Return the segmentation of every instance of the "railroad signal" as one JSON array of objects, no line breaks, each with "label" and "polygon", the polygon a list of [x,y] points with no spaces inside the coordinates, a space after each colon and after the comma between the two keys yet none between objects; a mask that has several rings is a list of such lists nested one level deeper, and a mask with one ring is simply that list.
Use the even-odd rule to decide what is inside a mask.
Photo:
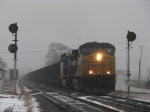
[{"label": "railroad signal", "polygon": [[18,49],[17,45],[13,44],[10,44],[8,48],[8,49],[11,53],[15,53]]},{"label": "railroad signal", "polygon": [[130,32],[128,31],[127,37],[128,41],[132,41],[131,42],[135,40],[136,38],[136,34],[134,32]]},{"label": "railroad signal", "polygon": [[[130,70],[130,47],[132,44],[132,40],[133,42],[136,38],[136,34],[133,32],[128,31],[127,38],[127,48],[128,52],[126,53],[128,53],[127,58],[128,56],[127,65],[127,73],[128,79],[127,83],[131,82],[130,81],[130,75],[131,77]],[[128,98],[130,95],[130,85],[128,85]],[[130,43],[131,41],[131,45]]]},{"label": "railroad signal", "polygon": [[17,94],[17,84],[18,78],[16,77],[17,75],[16,67],[17,63],[17,49],[18,51],[17,43],[18,39],[17,41],[17,34],[18,28],[17,23],[13,23],[15,24],[11,24],[8,29],[9,29],[10,32],[16,34],[12,36],[15,36],[15,40],[12,41],[15,41],[15,44],[10,44],[8,48],[8,50],[12,53],[14,53],[14,80],[13,78],[14,82],[14,89]]},{"label": "railroad signal", "polygon": [[12,33],[16,33],[18,31],[18,27],[16,22],[15,24],[11,24],[9,27],[9,31]]}]

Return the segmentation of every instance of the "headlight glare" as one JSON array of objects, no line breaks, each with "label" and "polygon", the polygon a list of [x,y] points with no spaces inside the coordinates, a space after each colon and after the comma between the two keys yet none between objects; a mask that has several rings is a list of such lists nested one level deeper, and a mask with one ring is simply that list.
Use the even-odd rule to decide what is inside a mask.
[{"label": "headlight glare", "polygon": [[110,74],[110,71],[107,71],[107,74]]},{"label": "headlight glare", "polygon": [[92,74],[94,72],[90,70],[89,73],[90,74]]},{"label": "headlight glare", "polygon": [[101,54],[97,54],[97,60],[100,61],[102,57],[102,55]]}]

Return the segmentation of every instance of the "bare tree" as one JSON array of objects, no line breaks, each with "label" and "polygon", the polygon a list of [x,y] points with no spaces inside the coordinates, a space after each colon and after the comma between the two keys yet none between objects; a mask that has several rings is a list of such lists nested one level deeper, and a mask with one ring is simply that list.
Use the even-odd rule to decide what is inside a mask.
[{"label": "bare tree", "polygon": [[46,60],[45,64],[46,66],[56,63],[60,61],[60,56],[64,53],[69,52],[70,49],[72,49],[66,46],[61,43],[51,43],[49,46],[49,51],[46,56]]}]

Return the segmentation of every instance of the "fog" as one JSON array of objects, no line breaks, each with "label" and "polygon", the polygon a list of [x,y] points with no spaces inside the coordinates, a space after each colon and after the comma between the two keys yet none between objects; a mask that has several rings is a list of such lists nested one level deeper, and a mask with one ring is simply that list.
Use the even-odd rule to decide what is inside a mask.
[{"label": "fog", "polygon": [[150,49],[150,12],[150,0],[85,0],[22,0],[0,0],[0,30],[1,28],[0,37],[0,54],[3,59],[8,65],[7,69],[11,69],[14,68],[14,60],[13,62],[14,55],[8,51],[8,46],[14,42],[14,36],[9,32],[8,28],[10,24],[17,22],[18,27],[19,27],[17,35],[18,42],[17,61],[17,67],[19,70],[19,74],[21,75],[40,68],[44,66],[45,61],[45,57],[48,51],[49,44],[53,42],[62,43],[74,49],[78,48],[82,44],[86,42],[90,42],[94,41],[101,42],[108,42],[112,44],[116,47],[116,70],[126,70],[127,66],[126,62],[127,58],[126,44],[126,40],[127,31],[131,31],[136,33],[137,39],[133,42],[131,47],[134,47],[130,50],[131,66],[131,75],[137,77],[138,77],[139,68],[140,52],[141,48],[138,46],[143,46],[141,72],[142,76],[145,77],[147,72],[146,69],[150,67],[150,57],[149,59],[150,52],[149,47]]}]

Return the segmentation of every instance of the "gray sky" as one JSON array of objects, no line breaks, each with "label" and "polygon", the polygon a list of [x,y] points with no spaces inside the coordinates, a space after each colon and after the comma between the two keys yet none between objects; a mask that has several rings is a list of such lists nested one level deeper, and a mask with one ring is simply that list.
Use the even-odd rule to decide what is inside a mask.
[{"label": "gray sky", "polygon": [[62,43],[70,47],[74,48],[78,48],[78,46],[86,42],[96,41],[99,42],[108,42],[115,45],[116,49],[116,68],[126,70],[126,40],[127,30],[132,31],[136,33],[137,39],[133,42],[131,52],[131,74],[138,76],[138,71],[140,55],[140,46],[144,46],[143,50],[142,59],[142,73],[144,74],[149,66],[150,68],[150,57],[149,59],[150,51],[150,1],[148,0],[0,0],[0,27],[1,31],[0,36],[0,55],[8,65],[8,68],[14,68],[14,63],[12,59],[14,58],[13,54],[8,52],[8,45],[14,43],[12,40],[15,39],[8,30],[9,25],[13,23],[17,22],[19,28],[18,33],[18,56],[17,67],[21,73],[26,73],[31,70],[35,70],[39,68],[43,67],[45,61],[44,58],[48,51],[49,44],[53,42]]}]

